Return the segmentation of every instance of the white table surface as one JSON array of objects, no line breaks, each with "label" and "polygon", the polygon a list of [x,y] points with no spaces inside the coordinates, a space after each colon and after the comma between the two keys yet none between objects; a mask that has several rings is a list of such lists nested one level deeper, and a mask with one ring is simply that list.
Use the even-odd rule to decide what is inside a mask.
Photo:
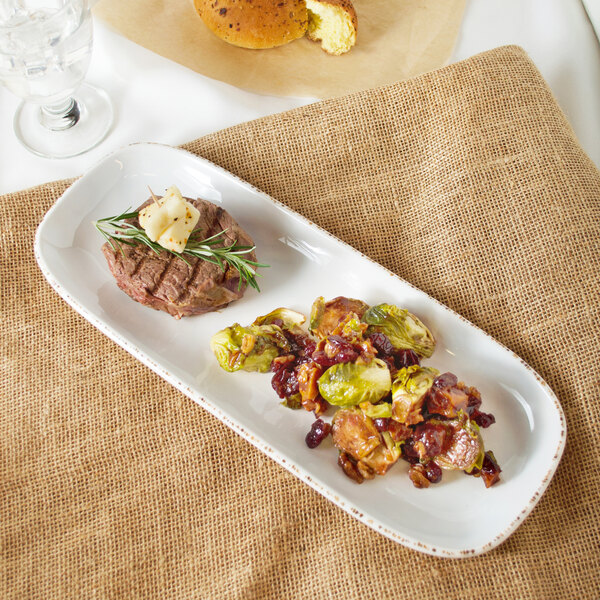
[{"label": "white table surface", "polygon": [[[31,154],[20,145],[13,132],[12,119],[20,100],[0,86],[0,194],[25,188],[47,181],[76,176],[119,147],[134,142],[151,141],[177,145],[222,128],[312,102],[311,98],[286,98],[257,95],[205,77],[157,55],[127,40],[97,20],[95,24],[94,50],[87,80],[105,89],[114,101],[117,121],[108,136],[98,147],[83,155],[68,159],[44,159]],[[506,44],[518,44],[528,52],[548,82],[574,129],[583,147],[596,165],[600,165],[600,46],[581,0],[469,0],[452,63],[482,51]],[[585,0],[589,6],[600,0]]]}]

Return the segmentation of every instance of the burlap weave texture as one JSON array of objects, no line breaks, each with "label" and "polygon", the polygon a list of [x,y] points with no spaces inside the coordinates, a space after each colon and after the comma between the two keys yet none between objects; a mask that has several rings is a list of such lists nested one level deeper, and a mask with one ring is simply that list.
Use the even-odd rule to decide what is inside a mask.
[{"label": "burlap weave texture", "polygon": [[54,183],[0,198],[1,341],[0,405],[0,598],[266,598],[579,599],[596,600],[600,597],[599,423],[600,377],[600,174],[581,149],[543,79],[522,50],[508,46],[400,84],[316,104],[221,131],[189,144],[187,148],[225,167],[290,206],[468,318],[528,361],[555,390],[567,416],[569,436],[566,451],[552,484],[530,517],[502,546],[480,557],[459,561],[429,557],[401,547],[360,524],[294,478],[109,341],[64,304],[44,281],[34,261],[32,246],[36,225],[69,182]]}]

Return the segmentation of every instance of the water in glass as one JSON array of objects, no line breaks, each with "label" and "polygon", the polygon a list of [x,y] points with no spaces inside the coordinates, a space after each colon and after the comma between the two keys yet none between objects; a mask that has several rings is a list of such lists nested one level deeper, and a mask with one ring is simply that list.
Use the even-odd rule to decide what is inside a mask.
[{"label": "water in glass", "polygon": [[59,102],[72,95],[85,76],[90,59],[92,44],[92,25],[91,16],[86,6],[86,0],[74,0],[65,5],[61,2],[56,2],[54,7],[48,9],[49,0],[44,0],[44,6],[38,6],[38,2],[0,0],[0,21],[2,28],[0,39],[0,79],[15,94],[32,102],[49,105]]},{"label": "water in glass", "polygon": [[0,0],[0,82],[24,100],[15,113],[14,130],[17,137],[28,150],[45,157],[64,158],[85,152],[102,141],[112,126],[113,120],[112,102],[104,91],[83,81],[89,65],[92,48],[92,20],[90,5],[93,0]]}]

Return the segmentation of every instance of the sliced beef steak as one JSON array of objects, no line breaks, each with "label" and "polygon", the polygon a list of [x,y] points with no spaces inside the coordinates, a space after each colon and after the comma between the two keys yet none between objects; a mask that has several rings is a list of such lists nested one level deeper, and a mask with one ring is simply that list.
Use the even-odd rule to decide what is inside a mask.
[{"label": "sliced beef steak", "polygon": [[[133,299],[152,308],[165,311],[177,318],[207,312],[221,308],[238,299],[243,295],[246,285],[239,286],[240,280],[238,271],[227,265],[224,272],[219,266],[186,254],[187,263],[166,250],[157,255],[153,250],[142,244],[134,246],[121,244],[123,252],[114,250],[108,242],[101,247],[119,287]],[[222,237],[223,244],[254,245],[250,237],[225,210],[207,201],[200,199],[194,200],[188,199],[200,212],[200,218],[196,228],[201,229],[203,239],[227,230]],[[251,260],[256,260],[254,251],[246,256]],[[139,210],[149,204],[150,200],[140,206]]]}]

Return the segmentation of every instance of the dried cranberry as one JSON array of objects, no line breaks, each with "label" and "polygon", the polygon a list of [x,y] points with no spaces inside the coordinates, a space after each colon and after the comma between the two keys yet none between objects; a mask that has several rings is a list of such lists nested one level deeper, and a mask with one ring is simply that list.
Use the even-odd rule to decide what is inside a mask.
[{"label": "dried cranberry", "polygon": [[320,444],[331,431],[331,425],[325,422],[321,419],[316,419],[313,423],[310,430],[306,436],[305,440],[308,447],[312,449],[320,445]]},{"label": "dried cranberry", "polygon": [[329,345],[334,348],[340,348],[338,349],[348,348],[352,349],[352,344],[346,340],[346,339],[339,335],[330,335],[326,338]]},{"label": "dried cranberry", "polygon": [[275,358],[271,365],[271,371],[275,373],[272,379],[272,386],[280,398],[288,398],[299,393],[299,384],[297,376],[299,366],[311,360],[311,356],[316,347],[316,343],[312,338],[305,334],[301,333],[295,333],[284,329],[283,332],[289,342],[291,354]]},{"label": "dried cranberry", "polygon": [[477,412],[482,403],[481,396],[478,390],[474,387],[470,387],[465,389],[468,395],[468,402],[466,411],[469,415],[473,414]]},{"label": "dried cranberry", "polygon": [[339,352],[336,356],[337,362],[340,363],[354,362],[358,358],[359,354],[353,349],[344,349]]},{"label": "dried cranberry", "polygon": [[380,359],[384,362],[385,362],[387,366],[390,371],[390,375],[394,380],[398,370],[394,361],[394,357],[392,356],[381,356]]},{"label": "dried cranberry", "polygon": [[275,369],[271,382],[273,388],[280,398],[286,398],[298,393],[299,393],[299,383],[296,374],[295,368],[290,366],[289,364],[276,363],[274,362],[271,367]]},{"label": "dried cranberry", "polygon": [[291,331],[283,329],[283,332],[290,345],[291,351],[297,358],[309,357],[314,351],[316,347],[316,341],[309,336],[303,333],[292,333]]},{"label": "dried cranberry", "polygon": [[335,364],[341,363],[354,362],[359,356],[359,352],[355,350],[352,344],[338,335],[332,335],[327,337],[326,348],[327,346],[327,353],[323,350],[317,350],[313,352],[312,357],[313,361],[322,367],[327,368]]},{"label": "dried cranberry", "polygon": [[374,347],[377,351],[379,355],[384,356],[393,356],[395,352],[395,349],[389,339],[385,334],[379,332],[375,332],[370,334],[368,339],[369,339]]},{"label": "dried cranberry", "polygon": [[324,368],[327,368],[337,363],[335,359],[326,355],[324,351],[320,350],[313,353],[312,359],[315,363]]},{"label": "dried cranberry", "polygon": [[414,447],[414,443],[412,439],[408,439],[402,447],[402,452],[401,457],[408,462],[412,464],[415,464],[419,462],[419,455],[417,451]]},{"label": "dried cranberry", "polygon": [[288,342],[290,347],[290,351],[293,355],[297,357],[298,353],[300,352],[302,348],[298,341],[297,336],[289,331],[284,329],[283,333],[286,338]]},{"label": "dried cranberry", "polygon": [[411,366],[420,364],[420,360],[418,355],[412,350],[408,349],[403,349],[401,350],[397,350],[394,354],[394,358],[395,364],[397,369],[405,368]]},{"label": "dried cranberry", "polygon": [[443,425],[439,424],[426,423],[417,426],[413,438],[415,448],[419,453],[420,458],[423,459],[426,457],[432,458],[442,453],[445,449],[452,437],[451,431]]},{"label": "dried cranberry", "polygon": [[352,362],[358,358],[359,354],[354,348],[351,343],[346,340],[342,337],[337,335],[332,335],[327,337],[327,342],[335,357],[337,362]]},{"label": "dried cranberry", "polygon": [[433,387],[441,389],[453,387],[457,385],[458,381],[457,377],[453,374],[448,372],[438,376],[433,383]]},{"label": "dried cranberry", "polygon": [[311,356],[314,351],[315,351],[316,347],[316,341],[308,336],[304,336],[301,342],[301,351],[304,356]]},{"label": "dried cranberry", "polygon": [[279,356],[273,359],[270,366],[270,370],[273,372],[277,372],[279,369],[286,368],[292,368],[296,360],[296,356],[292,354],[285,355]]},{"label": "dried cranberry", "polygon": [[442,478],[442,469],[433,461],[429,461],[425,466],[425,475],[431,483],[438,483]]},{"label": "dried cranberry", "polygon": [[479,427],[484,428],[488,427],[496,422],[494,415],[490,413],[484,413],[476,410],[471,416],[470,419],[476,423]]},{"label": "dried cranberry", "polygon": [[403,349],[399,350],[394,347],[389,339],[385,334],[378,332],[373,332],[368,338],[378,353],[378,357],[383,359],[389,364],[393,362],[395,369],[399,369],[414,365],[420,364],[420,360],[418,356],[413,350],[407,349]]}]

